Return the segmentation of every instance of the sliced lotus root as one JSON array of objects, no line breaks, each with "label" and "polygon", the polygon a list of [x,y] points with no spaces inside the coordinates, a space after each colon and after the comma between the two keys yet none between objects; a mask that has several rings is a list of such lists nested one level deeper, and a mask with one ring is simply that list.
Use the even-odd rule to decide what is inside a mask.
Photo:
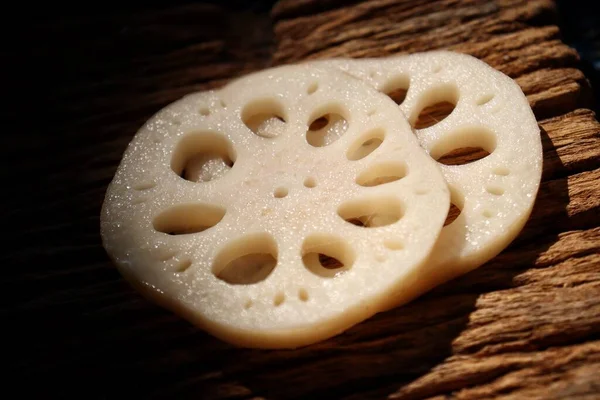
[{"label": "sliced lotus root", "polygon": [[218,337],[241,346],[275,348],[302,346],[333,336],[393,304],[406,281],[419,272],[437,240],[450,204],[450,195],[438,167],[419,146],[406,120],[391,100],[363,82],[335,69],[288,66],[263,71],[235,80],[221,90],[190,95],[166,107],[146,123],[132,140],[108,189],[102,213],[101,230],[105,248],[124,276],[153,300],[179,314]]},{"label": "sliced lotus root", "polygon": [[543,155],[539,128],[528,102],[520,88],[512,79],[472,56],[448,51],[432,51],[405,56],[371,59],[340,59],[314,62],[314,65],[334,66],[370,84],[396,101],[410,122],[421,145],[440,165],[451,192],[452,205],[449,218],[456,218],[444,227],[429,264],[431,272],[439,283],[474,269],[496,256],[517,236],[530,215],[541,179]]}]

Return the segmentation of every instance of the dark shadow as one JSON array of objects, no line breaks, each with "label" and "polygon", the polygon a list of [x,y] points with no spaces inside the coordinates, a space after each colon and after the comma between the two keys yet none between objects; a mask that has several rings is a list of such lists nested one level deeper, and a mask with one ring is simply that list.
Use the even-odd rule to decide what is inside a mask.
[{"label": "dark shadow", "polygon": [[598,115],[600,112],[600,32],[597,30],[600,25],[600,14],[597,10],[598,5],[596,1],[590,0],[580,0],[573,2],[565,0],[557,0],[556,3],[558,18],[557,24],[561,32],[561,39],[568,45],[576,49],[579,55],[579,59],[576,67],[582,71],[590,84],[591,90],[584,86],[584,93],[581,94],[584,99],[582,104],[593,104],[592,108]]}]

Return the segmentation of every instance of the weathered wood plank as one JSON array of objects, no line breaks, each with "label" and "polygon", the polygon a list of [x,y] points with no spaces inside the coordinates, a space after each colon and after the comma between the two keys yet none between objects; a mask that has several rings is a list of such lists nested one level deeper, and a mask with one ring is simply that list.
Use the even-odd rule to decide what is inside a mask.
[{"label": "weathered wood plank", "polygon": [[463,1],[399,2],[392,0],[376,0],[363,2],[308,16],[279,21],[274,28],[279,43],[274,59],[279,62],[342,55],[356,57],[377,56],[405,51],[420,51],[436,48],[455,46],[469,46],[489,54],[502,54],[503,48],[516,49],[534,41],[542,42],[545,36],[556,34],[556,27],[551,27],[531,35],[509,35],[518,30],[527,30],[527,21],[553,21],[553,3],[546,0],[502,2],[488,0],[474,1]]},{"label": "weathered wood plank", "polygon": [[520,76],[516,80],[527,97],[533,110],[535,115],[539,118],[544,118],[545,116],[558,115],[565,113],[586,104],[590,104],[590,100],[589,85],[581,71],[573,68],[559,68],[555,69],[545,69],[537,70],[531,73]]},{"label": "weathered wood plank", "polygon": [[460,357],[452,359],[423,379],[411,384],[394,394],[389,398],[408,400],[434,397],[438,399],[449,398],[441,393],[453,393],[452,398],[465,399],[500,398],[505,399],[528,398],[560,399],[571,398],[597,398],[599,388],[596,377],[600,369],[600,341],[591,341],[583,345],[568,346],[561,348],[552,348],[542,352],[513,353],[507,356],[473,357],[470,363]]}]

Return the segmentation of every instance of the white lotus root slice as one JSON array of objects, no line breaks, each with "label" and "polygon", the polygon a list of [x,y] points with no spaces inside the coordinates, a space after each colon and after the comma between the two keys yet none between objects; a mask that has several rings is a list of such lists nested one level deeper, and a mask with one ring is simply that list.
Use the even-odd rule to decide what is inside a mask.
[{"label": "white lotus root slice", "polygon": [[[520,88],[512,79],[472,56],[449,51],[431,51],[409,55],[372,59],[339,59],[314,62],[314,65],[326,65],[336,67],[366,82],[395,99],[413,127],[421,145],[433,159],[438,160],[451,192],[452,202],[460,211],[460,215],[443,229],[428,265],[430,273],[419,275],[433,284],[438,284],[477,268],[501,252],[521,231],[532,210],[541,179],[543,155],[539,128],[528,102]],[[443,102],[450,105],[451,114],[432,117],[425,128],[416,124],[423,109]],[[459,157],[450,165],[445,165],[446,155],[452,153],[456,156],[462,151],[468,157]],[[474,148],[481,151],[465,163]],[[414,285],[421,290],[421,284]],[[429,275],[437,277],[430,280]]]},{"label": "white lotus root slice", "polygon": [[392,101],[368,85],[335,69],[285,66],[245,76],[214,92],[192,94],[166,107],[144,125],[131,142],[107,192],[101,219],[101,230],[105,248],[124,276],[153,300],[190,320],[215,336],[239,346],[267,348],[301,347],[330,337],[396,303],[405,283],[422,268],[438,237],[450,205],[450,195],[439,168],[419,146],[405,118]]}]

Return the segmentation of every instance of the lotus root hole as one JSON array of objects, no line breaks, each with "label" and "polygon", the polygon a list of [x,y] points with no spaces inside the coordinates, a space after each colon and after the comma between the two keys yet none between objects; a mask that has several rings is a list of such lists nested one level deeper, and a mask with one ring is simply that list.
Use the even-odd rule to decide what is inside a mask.
[{"label": "lotus root hole", "polygon": [[302,260],[304,265],[309,271],[318,276],[326,278],[332,278],[346,271],[351,268],[355,260],[355,254],[353,249],[344,239],[328,234],[313,234],[305,239],[302,246]]},{"label": "lotus root hole", "polygon": [[229,242],[218,253],[213,263],[212,272],[219,279],[233,285],[245,285],[258,283],[266,279],[276,267],[278,258],[277,244],[273,236],[266,233],[245,236]]},{"label": "lotus root hole", "polygon": [[231,144],[223,135],[213,132],[197,132],[186,135],[182,138],[176,146],[171,159],[171,167],[174,172],[186,180],[194,182],[208,182],[222,177],[233,167],[236,158],[236,154]]},{"label": "lotus root hole", "polygon": [[306,140],[312,147],[322,147],[330,145],[339,139],[348,130],[348,122],[345,116],[346,112],[344,108],[338,104],[331,104],[322,107],[313,113],[309,121],[309,126],[306,135]]},{"label": "lotus root hole", "polygon": [[410,119],[411,125],[416,129],[424,129],[432,126],[440,122],[449,116],[455,108],[458,101],[458,90],[455,85],[447,84],[443,84],[435,87],[429,90],[422,95],[415,109],[417,112],[413,113]]},{"label": "lotus root hole", "polygon": [[272,139],[282,135],[285,130],[287,120],[283,105],[278,100],[265,98],[253,101],[247,104],[243,109],[241,117],[245,125],[257,136],[265,138]]},{"label": "lotus root hole", "polygon": [[445,226],[449,225],[457,219],[461,212],[461,210],[453,203],[451,203],[449,209],[444,225]]},{"label": "lotus root hole", "polygon": [[446,219],[444,223],[444,227],[449,225],[453,223],[460,215],[462,211],[464,204],[464,196],[462,196],[458,190],[451,186],[449,186],[450,194],[450,201],[451,201],[450,205]]},{"label": "lotus root hole", "polygon": [[368,187],[372,187],[381,185],[399,180],[407,176],[407,165],[400,161],[389,161],[385,162],[381,162],[370,166],[358,175],[356,179],[356,183],[361,186]]},{"label": "lotus root hole", "polygon": [[401,74],[391,79],[382,87],[381,91],[393,100],[396,104],[401,105],[404,101],[408,92],[410,81],[409,76],[405,74]]},{"label": "lotus root hole", "polygon": [[486,187],[486,191],[491,194],[496,196],[500,196],[504,194],[504,190],[502,187],[494,185],[491,185]]},{"label": "lotus root hole", "polygon": [[306,302],[309,300],[309,296],[307,290],[303,288],[298,290],[298,297],[301,301]]},{"label": "lotus root hole", "polygon": [[480,96],[476,101],[476,104],[480,106],[484,105],[491,101],[494,97],[494,94],[490,93]]},{"label": "lotus root hole", "polygon": [[309,188],[313,188],[317,185],[316,181],[314,177],[307,177],[304,181],[303,183],[305,187]]},{"label": "lotus root hole", "polygon": [[368,228],[376,228],[391,225],[399,221],[404,214],[403,205],[399,199],[391,196],[382,196],[378,197],[372,197],[346,201],[337,210],[339,216],[347,222],[351,223],[358,226]]},{"label": "lotus root hole", "polygon": [[176,205],[168,208],[159,213],[153,220],[153,226],[156,231],[172,235],[176,235],[200,233],[218,224],[222,219],[226,213],[226,209],[215,205],[200,203],[195,204],[186,204]]},{"label": "lotus root hole", "polygon": [[486,128],[480,127],[464,127],[452,131],[442,136],[433,146],[430,152],[431,157],[444,165],[464,165],[481,160],[490,155],[496,149],[496,136],[493,132]]},{"label": "lotus root hole", "polygon": [[368,132],[360,137],[351,144],[346,153],[347,160],[356,161],[365,158],[379,148],[383,142],[385,137],[385,131],[381,128],[376,128]]},{"label": "lotus root hole", "polygon": [[274,194],[273,194],[275,198],[283,198],[287,196],[289,192],[287,188],[283,187],[279,187],[274,190]]},{"label": "lotus root hole", "polygon": [[282,292],[278,292],[275,296],[273,300],[273,302],[274,306],[278,307],[282,305],[285,301],[285,296]]}]

